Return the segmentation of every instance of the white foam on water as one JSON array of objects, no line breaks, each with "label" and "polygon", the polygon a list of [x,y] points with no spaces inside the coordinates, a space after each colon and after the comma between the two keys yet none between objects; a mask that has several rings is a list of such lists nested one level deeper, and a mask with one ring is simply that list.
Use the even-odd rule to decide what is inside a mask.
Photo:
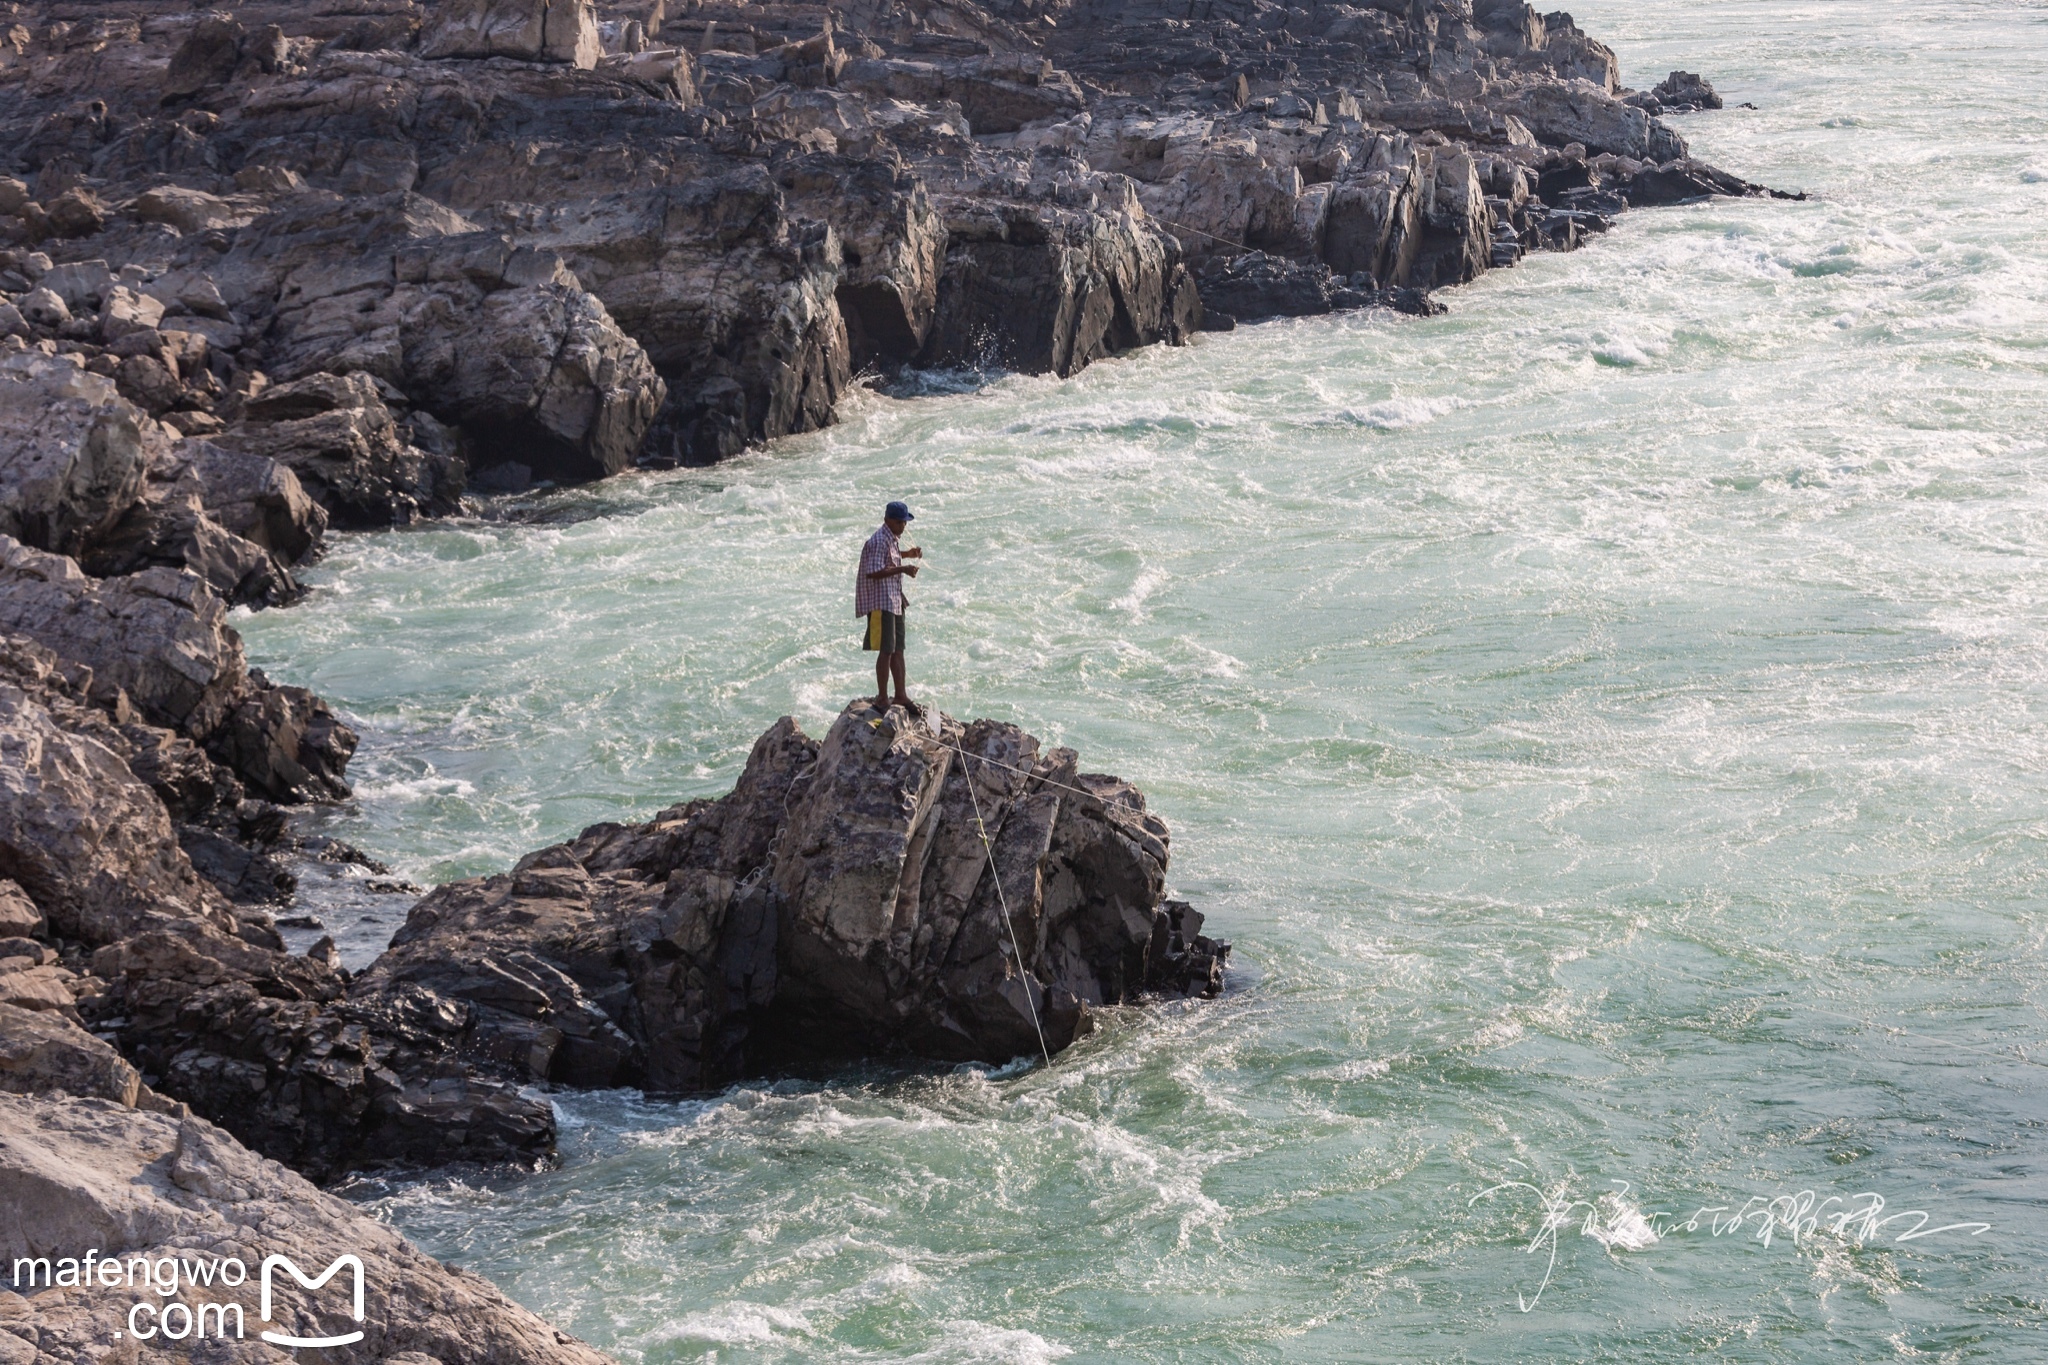
[{"label": "white foam on water", "polygon": [[1001,1327],[973,1320],[950,1320],[939,1325],[945,1337],[942,1343],[901,1358],[913,1365],[948,1365],[997,1361],[1001,1365],[1046,1365],[1072,1355],[1073,1350],[1027,1330]]},{"label": "white foam on water", "polygon": [[802,1313],[769,1305],[734,1300],[706,1310],[685,1314],[636,1337],[636,1343],[644,1347],[701,1342],[722,1346],[765,1346],[773,1344],[795,1344],[814,1335],[810,1322]]},{"label": "white foam on water", "polygon": [[1361,425],[1383,431],[1399,431],[1428,424],[1464,405],[1462,400],[1454,397],[1412,397],[1388,399],[1361,409],[1347,409],[1344,415]]},{"label": "white foam on water", "polygon": [[[2048,555],[2048,242],[2038,230],[2048,31],[2017,5],[1815,6],[1596,2],[1577,22],[1616,47],[1633,86],[1683,67],[1760,106],[1673,120],[1701,156],[1813,199],[1723,201],[1627,215],[1579,254],[1535,257],[1447,296],[1449,316],[1316,318],[1207,336],[1056,379],[1009,376],[914,401],[857,393],[839,426],[728,463],[517,499],[517,516],[337,539],[302,606],[236,616],[256,665],[329,696],[362,731],[357,800],[330,828],[420,882],[500,870],[543,843],[729,787],[761,729],[790,713],[816,734],[873,676],[851,630],[851,557],[884,501],[908,497],[932,568],[913,589],[911,687],[957,716],[1003,715],[1138,783],[1173,830],[1170,882],[1237,943],[1230,995],[1104,1012],[1098,1032],[1050,1067],[868,1067],[817,1080],[745,1084],[691,1105],[564,1093],[561,1170],[377,1189],[379,1215],[623,1358],[719,1360],[1577,1358],[1596,1322],[1604,1350],[1642,1360],[1692,1359],[1703,1342],[1769,1341],[1774,1362],[1893,1350],[2029,1352],[2030,1265],[2048,1262],[2033,1203],[2009,1179],[2036,1086],[2013,1048],[2038,1040],[2027,984],[2048,969],[2038,828],[2048,804],[2048,648],[2037,565]],[[1653,1233],[1656,1211],[1812,1187],[1827,1194],[1882,1185],[1954,1219],[1996,1203],[1984,1241],[1814,1250]],[[1465,1210],[1470,1194],[1516,1175],[1631,1193],[1568,1225],[1539,1311],[1520,1314],[1540,1210]]]}]

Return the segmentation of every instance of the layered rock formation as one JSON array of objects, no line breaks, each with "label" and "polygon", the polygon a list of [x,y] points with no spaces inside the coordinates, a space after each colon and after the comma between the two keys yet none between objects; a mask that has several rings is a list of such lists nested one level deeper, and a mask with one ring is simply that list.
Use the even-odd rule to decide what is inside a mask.
[{"label": "layered rock formation", "polygon": [[[70,355],[169,431],[276,460],[340,523],[386,522],[447,508],[473,470],[487,487],[601,476],[631,464],[712,461],[749,443],[823,425],[857,374],[907,365],[972,365],[1068,374],[1104,356],[1195,331],[1209,279],[1212,321],[1412,298],[1602,229],[1623,206],[1756,189],[1692,161],[1662,112],[1719,107],[1710,85],[1678,72],[1649,93],[1624,90],[1613,54],[1564,16],[1498,0],[1291,6],[1260,0],[882,0],[761,6],[729,0],[260,0],[213,13],[151,0],[22,0],[10,7],[0,79],[0,330],[8,345]],[[0,530],[71,553],[128,494],[136,431],[72,439],[77,504],[45,528],[0,504]],[[122,540],[129,556],[206,558],[182,494]],[[1287,263],[1292,276],[1263,296],[1247,285],[1272,273],[1227,263],[1254,250]],[[282,380],[328,403],[280,418],[262,390]],[[276,580],[237,589],[277,597]]]}]

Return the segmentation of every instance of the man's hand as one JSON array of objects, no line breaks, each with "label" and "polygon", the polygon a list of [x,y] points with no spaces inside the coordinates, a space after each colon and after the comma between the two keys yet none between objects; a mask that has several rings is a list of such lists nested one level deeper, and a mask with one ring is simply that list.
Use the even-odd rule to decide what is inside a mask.
[{"label": "man's hand", "polygon": [[914,578],[919,573],[919,567],[915,565],[903,565],[901,568],[901,573],[906,576]]},{"label": "man's hand", "polygon": [[905,548],[900,551],[901,556],[907,558],[921,558],[922,554],[921,546]]}]

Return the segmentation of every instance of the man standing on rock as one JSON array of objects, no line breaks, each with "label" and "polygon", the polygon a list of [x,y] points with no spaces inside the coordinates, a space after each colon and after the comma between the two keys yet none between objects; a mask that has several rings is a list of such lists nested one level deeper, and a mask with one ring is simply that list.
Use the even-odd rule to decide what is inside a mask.
[{"label": "man standing on rock", "polygon": [[920,547],[902,548],[899,541],[913,515],[903,501],[888,502],[884,522],[866,541],[861,555],[855,593],[855,614],[863,618],[863,648],[877,652],[875,708],[885,711],[890,704],[888,685],[893,675],[895,703],[917,715],[918,710],[906,691],[904,614],[906,603],[902,579],[917,576],[918,565],[905,565],[904,558],[922,558]]}]

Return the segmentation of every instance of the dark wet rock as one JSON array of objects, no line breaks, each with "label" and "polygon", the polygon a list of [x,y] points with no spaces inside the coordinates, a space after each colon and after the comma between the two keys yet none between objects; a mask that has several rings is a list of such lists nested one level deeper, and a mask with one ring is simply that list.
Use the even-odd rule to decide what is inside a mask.
[{"label": "dark wet rock", "polygon": [[1682,112],[1722,109],[1723,101],[1710,83],[1696,73],[1674,71],[1649,92],[1667,112]]},{"label": "dark wet rock", "polygon": [[[429,451],[412,445],[372,379],[364,374],[339,375],[321,372],[262,390],[241,404],[241,422],[216,437],[218,447],[283,467],[338,526],[365,528],[407,524],[423,516],[444,515],[459,508],[467,477],[466,461],[451,451]],[[318,539],[317,532],[307,538],[308,547]]]},{"label": "dark wet rock", "polygon": [[322,1178],[365,1164],[530,1161],[552,1150],[554,1127],[550,1106],[497,1079],[478,1075],[453,1057],[445,1022],[394,1000],[368,1010],[343,1002],[343,979],[329,959],[295,956],[243,942],[210,927],[179,921],[131,935],[94,952],[91,969],[111,984],[101,1012],[118,1011],[122,1050],[158,1079],[157,1088],[221,1123],[249,1146]]},{"label": "dark wet rock", "polygon": [[1289,260],[1256,252],[1229,259],[1213,258],[1197,278],[1207,316],[1211,315],[1237,323],[1251,323],[1281,317],[1314,316],[1346,309],[1384,307],[1423,316],[1444,311],[1442,305],[1432,302],[1423,290],[1408,287],[1377,288],[1363,271],[1347,280],[1334,276],[1326,265]]},{"label": "dark wet rock", "polygon": [[299,802],[340,799],[350,794],[343,772],[358,743],[355,731],[338,719],[324,701],[303,687],[271,685],[260,671],[251,671],[249,685],[209,739],[210,749],[254,792],[276,802]]},{"label": "dark wet rock", "polygon": [[1616,193],[1631,207],[1648,207],[1681,203],[1719,196],[1759,195],[1802,199],[1804,195],[1780,195],[1761,186],[1751,184],[1707,164],[1691,158],[1681,158],[1661,165],[1644,166],[1618,184]]},{"label": "dark wet rock", "polygon": [[297,882],[286,861],[265,848],[254,846],[213,829],[189,826],[179,829],[178,838],[196,873],[214,886],[226,899],[241,905],[288,905]]},{"label": "dark wet rock", "polygon": [[[1228,947],[1201,937],[1191,909],[1163,901],[1168,832],[1129,783],[1080,772],[1071,750],[1049,751],[1012,725],[939,721],[935,731],[855,703],[820,742],[784,719],[760,738],[733,793],[670,808],[643,825],[597,825],[572,841],[530,854],[509,874],[448,884],[418,903],[388,952],[349,986],[354,1007],[428,1010],[447,1021],[466,1061],[508,1079],[690,1091],[762,1069],[879,1052],[996,1061],[1040,1049],[1035,1010],[1048,1048],[1061,1049],[1090,1027],[1090,1010],[1157,991],[1215,993]],[[978,831],[990,830],[1000,893]],[[1011,948],[1011,928],[1027,957],[1021,969]]]}]

